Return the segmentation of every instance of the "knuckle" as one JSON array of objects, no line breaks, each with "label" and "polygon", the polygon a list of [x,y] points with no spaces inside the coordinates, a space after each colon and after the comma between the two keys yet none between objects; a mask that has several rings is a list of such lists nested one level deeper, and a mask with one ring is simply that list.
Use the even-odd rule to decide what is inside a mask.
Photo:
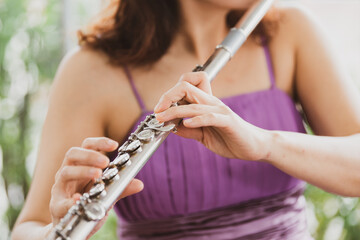
[{"label": "knuckle", "polygon": [[200,111],[201,110],[201,106],[198,105],[200,104],[192,104],[192,107],[194,111]]},{"label": "knuckle", "polygon": [[182,82],[181,84],[181,88],[184,95],[187,95],[192,94],[193,90],[192,88],[193,86],[191,83],[187,82]]},{"label": "knuckle", "polygon": [[179,87],[183,89],[186,89],[189,85],[190,84],[186,81],[183,81],[179,83]]},{"label": "knuckle", "polygon": [[52,186],[54,187],[57,181],[59,180],[60,176],[61,169],[60,169],[56,172],[55,177],[55,184]]},{"label": "knuckle", "polygon": [[206,72],[202,71],[198,72],[197,71],[198,77],[199,75],[200,80],[208,80],[208,74]]},{"label": "knuckle", "polygon": [[60,171],[59,178],[62,179],[67,179],[69,177],[70,167],[68,166],[64,166]]},{"label": "knuckle", "polygon": [[220,112],[224,113],[228,113],[230,110],[231,109],[227,106],[223,104],[219,106]]},{"label": "knuckle", "polygon": [[56,205],[56,199],[55,201],[53,194],[52,196],[49,203],[49,209],[52,215],[54,215],[57,208]]},{"label": "knuckle", "polygon": [[201,72],[190,72],[182,74],[179,80],[180,83],[184,82],[185,83],[189,83],[193,85],[197,85],[202,82],[205,81],[206,83],[209,78],[207,73],[203,71],[199,71]]},{"label": "knuckle", "polygon": [[172,117],[179,118],[183,116],[183,115],[182,111],[174,111],[169,114],[174,116]]},{"label": "knuckle", "polygon": [[208,116],[209,119],[216,119],[217,115],[218,114],[211,112],[213,113],[209,113]]},{"label": "knuckle", "polygon": [[170,92],[165,92],[167,93],[164,93],[161,100],[164,101],[171,101],[171,97]]},{"label": "knuckle", "polygon": [[65,154],[65,159],[67,159],[71,157],[73,149],[72,151],[72,148],[70,148]]},{"label": "knuckle", "polygon": [[64,163],[65,165],[69,165],[73,164],[75,159],[79,159],[79,154],[83,152],[84,152],[85,149],[78,147],[71,147],[66,153],[65,155],[65,159]]},{"label": "knuckle", "polygon": [[184,81],[185,75],[186,74],[182,74],[180,77],[178,82],[180,82]]},{"label": "knuckle", "polygon": [[51,198],[52,200],[54,195],[55,195],[56,188],[56,184],[55,182],[51,188],[51,194],[52,198]]},{"label": "knuckle", "polygon": [[57,193],[56,195],[57,190],[57,186],[58,185],[54,184],[51,189],[51,196],[50,200],[49,207],[52,208],[57,204]]},{"label": "knuckle", "polygon": [[191,72],[186,73],[182,74],[179,80],[179,82],[182,82],[190,80],[188,79],[194,74]]},{"label": "knuckle", "polygon": [[82,145],[84,146],[88,146],[91,145],[92,141],[93,143],[93,138],[89,137],[87,138],[85,138]]},{"label": "knuckle", "polygon": [[205,119],[207,118],[204,116],[197,116],[193,118],[193,121],[199,123],[203,122],[204,118]]},{"label": "knuckle", "polygon": [[164,93],[162,97],[164,98],[162,99],[166,99],[165,100],[169,98],[170,94],[170,91],[168,91]]},{"label": "knuckle", "polygon": [[86,149],[81,149],[80,152],[81,152],[80,155],[81,153],[81,158],[85,158],[86,159],[92,156],[95,151],[96,150]]},{"label": "knuckle", "polygon": [[77,148],[75,147],[71,147],[65,154],[65,158],[68,159],[72,157],[75,153],[77,150]]},{"label": "knuckle", "polygon": [[[193,82],[191,81],[184,81],[182,82],[183,86],[187,87],[192,86],[193,86]],[[190,77],[189,80],[191,79]]]},{"label": "knuckle", "polygon": [[85,158],[91,161],[95,161],[100,158],[104,157],[104,155],[99,152],[95,151],[87,151],[86,154]]},{"label": "knuckle", "polygon": [[100,177],[102,174],[102,169],[98,168],[94,168],[95,173],[96,171],[95,175],[98,177]]}]

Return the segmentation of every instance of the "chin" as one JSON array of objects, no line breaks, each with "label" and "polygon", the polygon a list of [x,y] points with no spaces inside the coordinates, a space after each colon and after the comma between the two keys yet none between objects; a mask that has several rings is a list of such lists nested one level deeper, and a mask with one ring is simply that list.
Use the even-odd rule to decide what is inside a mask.
[{"label": "chin", "polygon": [[257,0],[199,0],[202,1],[207,2],[218,6],[218,7],[230,9],[245,9],[251,6]]}]

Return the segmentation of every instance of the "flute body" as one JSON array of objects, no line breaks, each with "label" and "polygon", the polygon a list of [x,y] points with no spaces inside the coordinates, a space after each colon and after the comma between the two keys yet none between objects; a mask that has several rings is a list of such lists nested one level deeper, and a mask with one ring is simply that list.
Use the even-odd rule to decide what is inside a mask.
[{"label": "flute body", "polygon": [[[81,240],[86,239],[98,223],[112,207],[126,187],[142,168],[155,151],[172,131],[176,130],[176,122],[159,123],[153,114],[146,117],[129,137],[127,141],[118,149],[118,155],[109,165],[104,171],[102,177],[96,181],[90,191],[82,195],[80,199],[75,205],[71,207],[67,213],[54,228],[48,236],[47,240]],[[274,0],[260,0],[255,3],[245,14],[235,28],[232,28],[227,36],[220,45],[217,46],[212,56],[207,60],[203,66],[197,66],[193,71],[202,71],[206,72],[210,81],[214,79],[217,74],[230,59],[245,41],[264,16],[271,6]]]}]

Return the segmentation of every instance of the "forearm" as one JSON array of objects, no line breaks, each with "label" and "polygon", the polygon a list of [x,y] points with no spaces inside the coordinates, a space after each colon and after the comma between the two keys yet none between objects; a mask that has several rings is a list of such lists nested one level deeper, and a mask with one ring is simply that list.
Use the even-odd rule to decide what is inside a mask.
[{"label": "forearm", "polygon": [[316,136],[289,132],[275,131],[269,131],[268,151],[264,161],[270,163],[290,175],[306,181],[327,191],[346,196],[360,196],[360,134],[344,137],[332,137]]},{"label": "forearm", "polygon": [[12,233],[11,239],[14,240],[21,240],[25,239],[30,240],[44,240],[50,232],[53,226],[53,224],[51,223],[46,225],[45,223],[33,221],[28,221],[30,222],[25,222],[21,223],[15,227]]}]

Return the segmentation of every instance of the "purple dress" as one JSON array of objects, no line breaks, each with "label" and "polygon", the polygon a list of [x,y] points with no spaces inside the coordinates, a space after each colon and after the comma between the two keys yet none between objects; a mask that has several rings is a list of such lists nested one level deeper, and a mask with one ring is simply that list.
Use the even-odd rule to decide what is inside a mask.
[{"label": "purple dress", "polygon": [[[305,211],[305,200],[303,196],[304,182],[288,175],[269,164],[222,157],[212,152],[195,140],[178,137],[171,133],[136,177],[145,183],[145,187],[142,192],[121,200],[115,205],[115,211],[119,217],[118,226],[118,235],[120,239],[297,239],[311,239],[307,229]],[[276,87],[271,60],[268,47],[264,45],[264,50],[268,67],[271,85],[269,89],[224,98],[220,99],[243,119],[261,128],[272,130],[280,130],[305,133],[301,117],[293,101],[287,94]],[[143,112],[131,130],[133,132],[146,115],[150,114],[137,91],[130,72],[125,68],[130,83]]]}]

